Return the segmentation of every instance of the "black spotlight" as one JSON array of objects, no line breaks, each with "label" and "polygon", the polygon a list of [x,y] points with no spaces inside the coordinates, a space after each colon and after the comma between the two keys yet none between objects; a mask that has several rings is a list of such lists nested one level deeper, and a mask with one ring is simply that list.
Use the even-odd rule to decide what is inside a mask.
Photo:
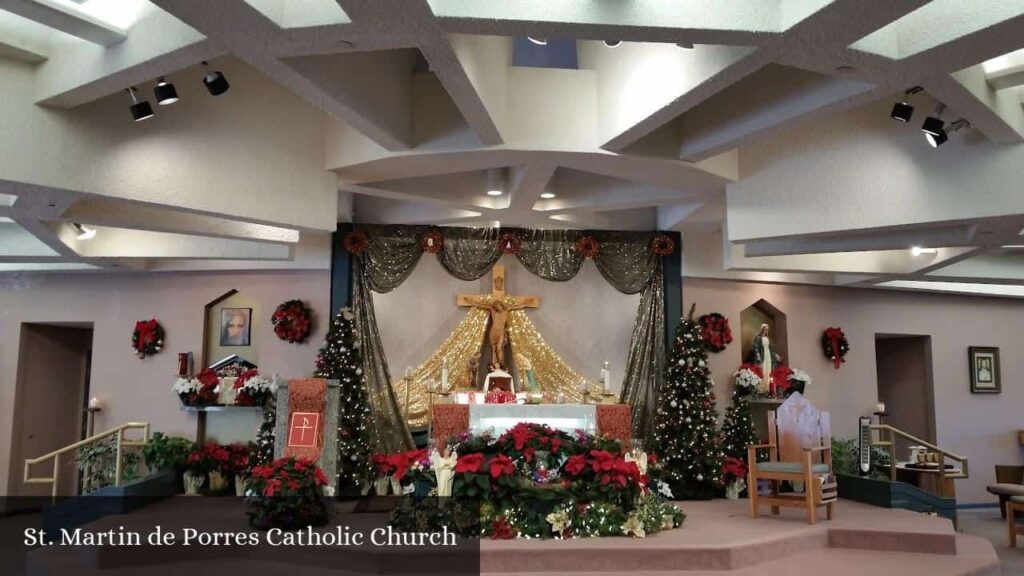
[{"label": "black spotlight", "polygon": [[922,126],[921,130],[927,134],[934,136],[938,136],[945,133],[943,129],[945,122],[934,116],[927,117]]},{"label": "black spotlight", "polygon": [[898,121],[907,122],[911,119],[914,109],[913,107],[905,102],[898,102],[895,103],[891,112],[891,118]]},{"label": "black spotlight", "polygon": [[906,90],[904,99],[902,101],[895,103],[891,112],[890,117],[895,120],[908,123],[912,116],[914,110],[913,106],[909,105],[907,101],[910,95],[915,94],[923,90],[920,86],[915,86]]},{"label": "black spotlight", "polygon": [[929,132],[926,132],[925,137],[929,144],[933,147],[938,147],[945,143],[948,139],[948,135],[945,130],[940,128],[938,134],[933,134]]},{"label": "black spotlight", "polygon": [[[203,82],[210,94],[214,96],[218,96],[226,92],[230,86],[222,72],[218,71],[207,72],[203,79]],[[204,61],[201,63],[208,68],[208,63]]]},{"label": "black spotlight", "polygon": [[167,105],[178,101],[178,96],[175,88],[173,84],[166,81],[164,77],[160,77],[156,86],[154,89],[154,95],[159,105]]},{"label": "black spotlight", "polygon": [[132,87],[127,90],[131,97],[133,103],[130,107],[131,114],[136,122],[147,119],[155,115],[148,101],[144,100],[141,101],[137,100],[135,93],[136,89]]}]

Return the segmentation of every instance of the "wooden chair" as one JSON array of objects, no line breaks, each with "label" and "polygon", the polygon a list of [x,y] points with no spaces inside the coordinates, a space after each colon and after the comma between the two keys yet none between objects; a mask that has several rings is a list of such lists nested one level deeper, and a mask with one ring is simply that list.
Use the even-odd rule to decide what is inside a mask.
[{"label": "wooden chair", "polygon": [[1024,534],[1024,527],[1018,526],[1017,521],[1018,516],[1024,514],[1024,496],[1013,496],[1005,503],[1005,510],[1006,514],[1009,540],[1009,545],[1012,549],[1016,547],[1017,535]]},{"label": "wooden chair", "polygon": [[[761,506],[767,504],[771,506],[772,515],[777,515],[781,506],[805,508],[808,524],[816,524],[816,507],[826,506],[828,520],[833,519],[833,506],[838,494],[832,470],[830,423],[828,412],[820,412],[796,391],[774,412],[768,412],[768,425],[769,443],[748,446],[748,487],[752,517],[758,518]],[[779,493],[781,481],[803,482],[803,492]],[[757,480],[770,480],[772,484],[772,495],[759,495]],[[769,459],[764,462],[757,462],[758,449],[768,449]]]}]

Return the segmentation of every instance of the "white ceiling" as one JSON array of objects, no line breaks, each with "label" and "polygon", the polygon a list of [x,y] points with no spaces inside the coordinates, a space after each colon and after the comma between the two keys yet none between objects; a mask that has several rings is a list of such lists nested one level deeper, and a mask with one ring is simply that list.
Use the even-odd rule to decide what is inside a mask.
[{"label": "white ceiling", "polygon": [[[0,87],[0,111],[13,127],[0,133],[0,193],[18,197],[13,206],[0,206],[13,240],[0,253],[4,264],[144,269],[306,267],[327,268],[334,217],[365,222],[682,230],[686,247],[686,275],[943,290],[983,285],[977,292],[1019,296],[1007,286],[1024,284],[1024,262],[1003,245],[1023,244],[1024,202],[1016,192],[1023,165],[1024,3],[1018,0],[623,0],[612,2],[569,0],[241,0],[195,1],[0,0],[0,73],[13,80]],[[575,39],[576,69],[512,66],[515,37]],[[183,99],[140,125],[131,123],[124,89],[134,85],[148,99],[157,76],[174,81]],[[946,124],[963,117],[970,125],[937,150],[926,146],[917,126],[942,102]],[[204,58],[226,74],[233,87],[225,96],[210,98],[198,83]],[[914,84],[926,90],[909,98],[916,110],[909,126],[890,121],[887,109]],[[505,194],[486,196],[487,171],[507,172]],[[71,220],[100,230],[93,241],[75,240]],[[914,245],[940,249],[935,254],[911,255]]]}]

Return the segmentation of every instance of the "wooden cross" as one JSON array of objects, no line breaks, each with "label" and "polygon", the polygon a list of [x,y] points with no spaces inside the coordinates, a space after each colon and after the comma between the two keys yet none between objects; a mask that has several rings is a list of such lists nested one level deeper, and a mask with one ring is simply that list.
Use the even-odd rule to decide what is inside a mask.
[{"label": "wooden cross", "polygon": [[492,292],[488,295],[457,295],[457,305],[464,307],[475,307],[490,310],[490,328],[488,334],[488,340],[491,348],[492,362],[502,362],[505,343],[505,336],[508,311],[529,308],[539,308],[541,299],[537,296],[510,296],[506,295],[505,270],[504,265],[496,264],[492,270]]}]

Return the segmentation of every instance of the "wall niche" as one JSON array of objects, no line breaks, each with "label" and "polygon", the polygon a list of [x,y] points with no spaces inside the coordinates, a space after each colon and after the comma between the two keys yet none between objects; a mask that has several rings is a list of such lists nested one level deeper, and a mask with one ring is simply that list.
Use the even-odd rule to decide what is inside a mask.
[{"label": "wall niche", "polygon": [[742,357],[745,362],[750,360],[754,338],[760,330],[761,324],[767,324],[769,328],[769,338],[773,351],[778,353],[784,363],[789,364],[787,327],[786,314],[766,300],[760,299],[742,311],[740,316],[741,324]]},{"label": "wall niche", "polygon": [[260,303],[236,290],[231,290],[205,305],[205,323],[203,356],[201,365],[205,368],[233,355],[242,358],[255,365],[259,365],[259,335],[254,326],[261,316]]}]

